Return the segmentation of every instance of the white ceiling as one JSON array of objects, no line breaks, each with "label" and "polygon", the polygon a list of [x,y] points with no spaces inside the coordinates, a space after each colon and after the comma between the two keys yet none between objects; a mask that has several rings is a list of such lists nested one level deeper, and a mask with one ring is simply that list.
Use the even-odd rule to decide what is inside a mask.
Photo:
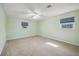
[{"label": "white ceiling", "polygon": [[[35,16],[34,19],[39,19],[48,17],[57,15],[67,12],[74,10],[79,9],[79,4],[77,3],[7,3],[5,4],[4,2],[3,6],[6,13],[8,17],[18,18],[29,19],[33,19],[33,14]],[[47,9],[47,5],[51,5],[53,7],[48,8]]]}]

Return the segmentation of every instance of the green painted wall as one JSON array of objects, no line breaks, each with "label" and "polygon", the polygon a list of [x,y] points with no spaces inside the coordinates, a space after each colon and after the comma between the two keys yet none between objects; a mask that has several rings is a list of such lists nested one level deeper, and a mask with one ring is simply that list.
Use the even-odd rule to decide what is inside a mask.
[{"label": "green painted wall", "polygon": [[[20,19],[18,19],[8,18],[6,22],[7,22],[6,28],[7,30],[7,40],[19,38],[26,37],[33,36],[37,34],[37,25],[36,21],[31,21]],[[22,28],[21,26],[21,22],[23,21],[28,22],[28,27],[26,28]]]},{"label": "green painted wall", "polygon": [[5,29],[5,18],[6,20],[5,15],[3,9],[1,5],[0,3],[0,55],[4,47],[6,41],[6,37],[5,34],[6,36]]},{"label": "green painted wall", "polygon": [[[7,35],[7,40],[19,38],[32,36],[36,35],[40,35],[46,37],[54,39],[61,41],[62,41],[73,44],[78,45],[79,45],[79,29],[78,31],[79,27],[79,10],[75,10],[75,11],[68,12],[63,14],[51,17],[49,19],[36,21],[31,21],[20,19],[14,19],[9,17],[8,19],[7,17],[6,26],[7,31],[6,29]],[[75,28],[71,29],[62,29],[60,25],[60,19],[62,18],[71,17],[74,16],[75,18]],[[27,21],[29,24],[30,25],[26,28],[22,28],[21,25],[21,21]]]},{"label": "green painted wall", "polygon": [[[44,36],[45,37],[46,37],[57,40],[62,41],[73,44],[78,45],[79,45],[79,10],[75,10],[75,11],[68,12],[63,14],[52,17],[48,18],[50,19],[44,20],[39,22],[40,28],[40,35]],[[71,17],[74,16],[75,18],[75,28],[71,29],[62,29],[60,25],[60,19],[62,18]]]}]

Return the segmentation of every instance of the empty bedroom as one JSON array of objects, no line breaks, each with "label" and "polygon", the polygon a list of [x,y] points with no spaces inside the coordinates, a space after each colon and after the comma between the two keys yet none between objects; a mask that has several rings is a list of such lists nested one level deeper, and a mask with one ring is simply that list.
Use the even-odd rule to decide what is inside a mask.
[{"label": "empty bedroom", "polygon": [[0,3],[0,56],[79,56],[79,3]]}]

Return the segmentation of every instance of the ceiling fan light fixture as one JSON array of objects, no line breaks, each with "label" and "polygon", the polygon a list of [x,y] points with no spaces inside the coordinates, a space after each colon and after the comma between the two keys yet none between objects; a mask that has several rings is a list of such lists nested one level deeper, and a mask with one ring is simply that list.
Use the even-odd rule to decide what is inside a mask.
[{"label": "ceiling fan light fixture", "polygon": [[47,9],[48,8],[52,7],[52,5],[47,5]]}]

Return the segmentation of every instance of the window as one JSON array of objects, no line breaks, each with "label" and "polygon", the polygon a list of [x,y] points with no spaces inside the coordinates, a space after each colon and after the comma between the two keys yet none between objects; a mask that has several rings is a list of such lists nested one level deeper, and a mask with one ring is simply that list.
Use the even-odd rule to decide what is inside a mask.
[{"label": "window", "polygon": [[74,22],[74,17],[70,17],[66,18],[60,19],[60,23],[62,28],[73,28],[74,24],[75,20]]},{"label": "window", "polygon": [[73,24],[62,24],[62,28],[73,28]]},{"label": "window", "polygon": [[28,24],[28,22],[21,22],[22,29],[23,28],[27,28]]}]

